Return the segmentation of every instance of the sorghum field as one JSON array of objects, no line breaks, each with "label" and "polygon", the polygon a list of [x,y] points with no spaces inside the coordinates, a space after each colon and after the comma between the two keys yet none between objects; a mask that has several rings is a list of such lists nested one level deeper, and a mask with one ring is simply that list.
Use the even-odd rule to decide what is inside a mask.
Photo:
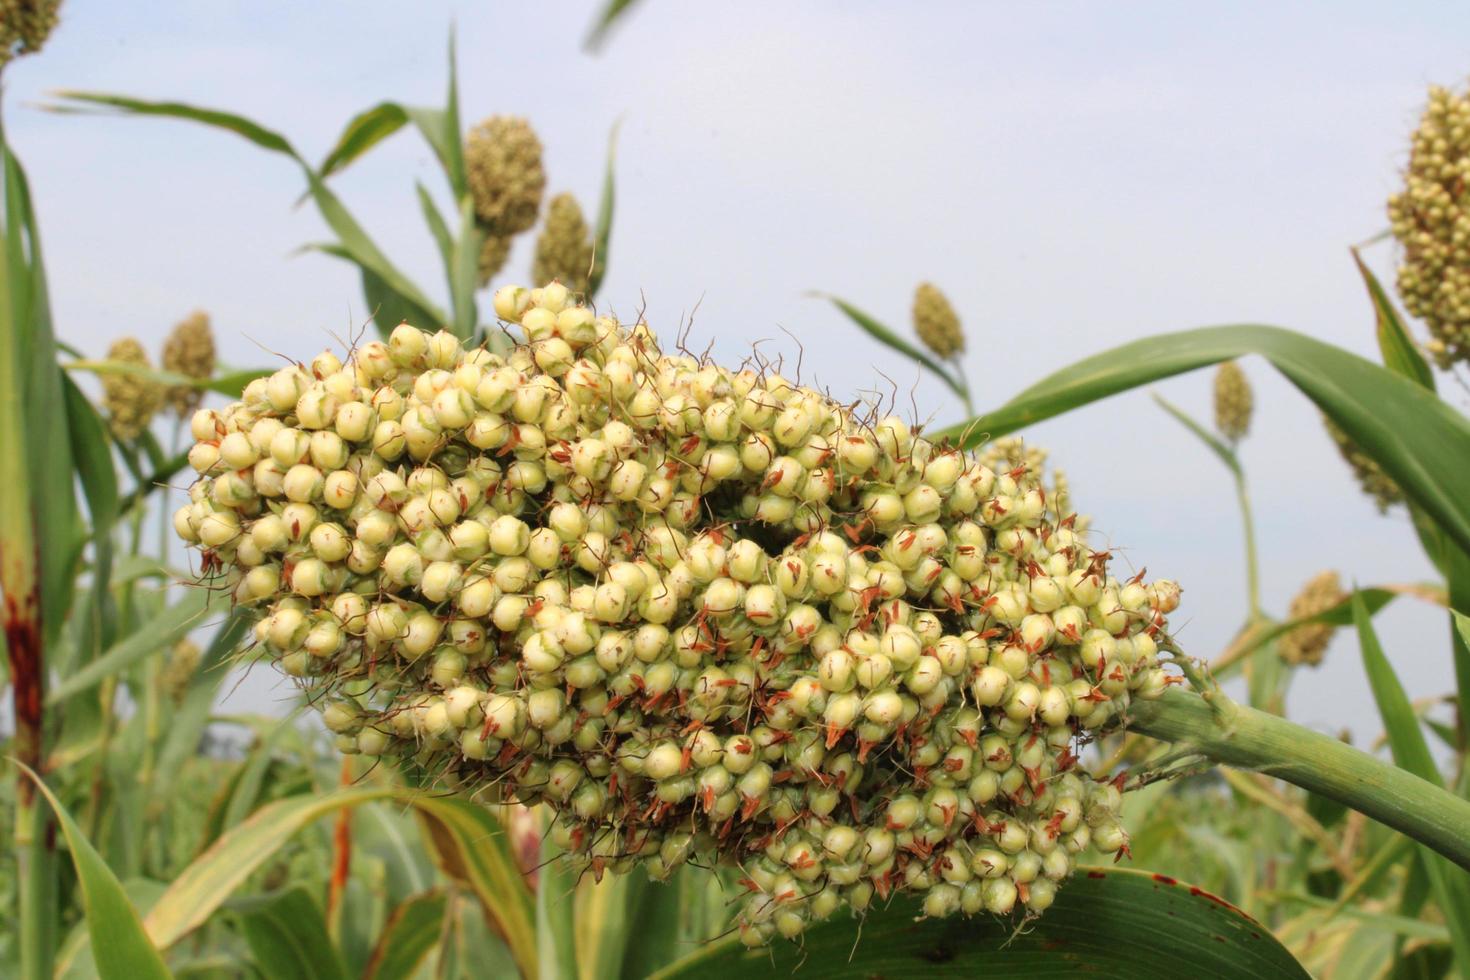
[{"label": "sorghum field", "polygon": [[565,5],[108,5],[78,0],[0,0],[0,607],[5,655],[0,681],[0,976],[22,978],[897,977],[1470,977],[1470,166],[1469,16],[1418,4],[1387,7],[708,5],[632,0]]}]

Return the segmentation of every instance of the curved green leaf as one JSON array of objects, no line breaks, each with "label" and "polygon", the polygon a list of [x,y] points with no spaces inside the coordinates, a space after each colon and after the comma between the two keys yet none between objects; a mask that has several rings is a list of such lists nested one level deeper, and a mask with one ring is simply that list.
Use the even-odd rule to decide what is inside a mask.
[{"label": "curved green leaf", "polygon": [[837,297],[819,293],[817,295],[828,299],[865,332],[881,343],[927,369],[942,379],[955,395],[962,399],[966,397],[964,389],[944,367],[909,341],[868,314]]},{"label": "curved green leaf", "polygon": [[[58,948],[53,974],[56,980],[98,980],[99,976],[91,951],[91,940],[87,928],[89,922],[84,918],[76,923]],[[140,912],[149,909],[166,888],[165,883],[147,878],[136,877],[122,881],[121,886],[130,903]],[[174,973],[177,977],[180,972],[175,965]]]},{"label": "curved green leaf", "polygon": [[365,299],[369,308],[369,313],[378,327],[380,334],[386,338],[396,326],[406,322],[427,330],[432,330],[443,324],[442,315],[426,308],[399,292],[373,270],[357,263],[349,251],[339,243],[311,243],[302,248],[317,251],[357,264],[361,274]]},{"label": "curved green leaf", "polygon": [[473,336],[478,320],[478,312],[475,297],[479,274],[479,255],[486,236],[475,217],[473,198],[467,195],[460,201],[460,235],[454,242],[451,252],[452,260],[449,271],[453,317],[452,331],[463,341],[468,342]]},{"label": "curved green leaf", "polygon": [[[445,108],[438,121],[443,147],[435,146],[456,199],[464,199],[469,195],[459,104],[456,42],[451,29],[448,47],[448,59],[449,75]],[[434,143],[421,117],[415,116],[415,120],[424,131],[430,142]]]},{"label": "curved green leaf", "polygon": [[409,278],[395,267],[341,202],[311,169],[303,166],[311,193],[323,218],[337,235],[344,254],[366,273],[370,272],[382,280],[385,285],[428,314],[430,322],[421,325],[435,329],[448,325],[448,317],[429,300]]},{"label": "curved green leaf", "polygon": [[[117,109],[124,113],[178,118],[207,124],[234,132],[265,148],[288,155],[299,164],[308,183],[308,191],[323,218],[336,234],[344,254],[365,271],[370,271],[400,295],[432,314],[430,325],[436,328],[447,324],[447,318],[382,252],[334,193],[326,187],[321,174],[312,168],[282,136],[238,115],[175,102],[155,102],[114,95],[63,90],[58,96],[74,102]],[[444,113],[431,110],[403,108],[405,115],[417,123],[438,153],[444,152],[441,148],[443,124],[440,120]]]},{"label": "curved green leaf", "polygon": [[318,168],[318,172],[324,179],[352,162],[382,141],[394,134],[408,122],[408,116],[403,107],[396,102],[382,102],[358,114],[350,120],[335,144]]},{"label": "curved green leaf", "polygon": [[[1247,636],[1229,651],[1230,664],[1240,663],[1245,656],[1267,645],[1285,634],[1303,626],[1317,624],[1344,626],[1353,625],[1353,595],[1360,596],[1370,614],[1375,614],[1399,596],[1404,595],[1416,597],[1427,602],[1445,603],[1443,594],[1430,587],[1391,585],[1363,588],[1319,613],[1285,621],[1257,624]],[[1215,676],[1223,678],[1226,672],[1217,670]]]},{"label": "curved green leaf", "polygon": [[242,931],[250,948],[255,964],[263,976],[276,980],[347,980],[347,971],[338,952],[328,937],[326,922],[321,910],[304,886],[299,885],[275,894],[232,902],[232,909],[239,913]]},{"label": "curved green leaf", "polygon": [[589,300],[595,297],[605,278],[610,251],[610,243],[615,203],[615,162],[617,137],[621,122],[614,124],[609,135],[607,155],[598,214],[594,235],[594,260],[587,288],[587,296]]},{"label": "curved green leaf", "polygon": [[548,832],[543,838],[540,853],[535,908],[537,946],[537,961],[541,976],[550,980],[575,980],[579,975],[578,951],[575,936],[575,903],[576,877],[563,859],[564,851],[552,841]]},{"label": "curved green leaf", "polygon": [[447,874],[477,894],[486,917],[505,942],[525,976],[537,976],[536,904],[520,873],[509,835],[499,819],[488,809],[458,798],[414,796],[407,798],[422,819],[438,866]]},{"label": "curved green leaf", "polygon": [[1339,425],[1368,454],[1460,545],[1470,550],[1470,497],[1462,489],[1470,484],[1470,421],[1414,382],[1337,347],[1282,328],[1255,324],[1206,328],[1148,337],[1079,361],[1034,384],[999,409],[939,433],[969,447],[1100,399],[1170,376],[1251,353],[1260,353]]},{"label": "curved green leaf", "polygon": [[[1365,603],[1355,595],[1352,602],[1354,622],[1358,632],[1365,671],[1385,726],[1394,761],[1401,767],[1437,787],[1444,788],[1444,779],[1437,767],[1410,701],[1378,640]],[[1470,962],[1470,876],[1427,847],[1421,846],[1419,853],[1429,877],[1431,888],[1450,927],[1452,945],[1460,962]]]},{"label": "curved green leaf", "polygon": [[95,408],[70,378],[63,373],[62,381],[76,472],[86,498],[91,516],[94,536],[99,539],[109,533],[118,514],[118,484],[106,428]]},{"label": "curved green leaf", "polygon": [[596,51],[602,46],[615,23],[622,18],[639,0],[607,0],[597,17],[584,43],[587,50]]},{"label": "curved green leaf", "polygon": [[1384,366],[1432,391],[1436,389],[1433,373],[1414,343],[1412,338],[1378,279],[1362,260],[1357,249],[1352,249],[1352,256],[1366,287],[1375,312],[1377,339]]},{"label": "curved green leaf", "polygon": [[86,838],[66,809],[36,773],[20,762],[15,762],[35,784],[51,806],[63,831],[76,872],[88,929],[92,954],[101,980],[142,980],[171,977],[161,955],[144,930],[135,909],[112,871]]},{"label": "curved green leaf", "polygon": [[[147,115],[186,119],[234,132],[260,147],[287,155],[297,160],[301,159],[290,143],[281,135],[237,114],[174,102],[153,102],[109,94],[71,90],[62,90],[54,94],[59,98],[87,106],[110,108],[126,114]],[[81,107],[63,104],[47,106],[51,111],[66,112],[87,111]]]},{"label": "curved green leaf", "polygon": [[[24,610],[31,587],[10,577],[7,568],[14,561],[36,561],[39,584],[39,637],[48,647],[56,641],[74,596],[73,581],[82,545],[73,482],[73,460],[49,299],[49,292],[39,231],[25,171],[0,134],[3,168],[5,273],[0,278],[0,333],[0,381],[7,393],[0,403],[6,456],[22,455],[18,470],[6,459],[5,471],[27,473],[28,490],[12,482],[5,495],[14,498],[0,515],[0,581],[9,594],[19,597],[14,606]],[[10,509],[34,525],[35,541],[42,545],[27,555],[28,546],[12,533]]]},{"label": "curved green leaf", "polygon": [[533,901],[511,854],[504,830],[491,811],[459,799],[430,797],[401,786],[373,786],[339,790],[328,794],[307,793],[278,800],[264,806],[217,839],[177,877],[143,920],[149,935],[160,948],[166,948],[204,923],[257,868],[298,832],[316,820],[343,807],[391,799],[416,809],[429,829],[440,867],[476,892],[485,915],[505,939],[527,977],[536,975]]},{"label": "curved green leaf", "polygon": [[182,700],[171,714],[159,749],[155,777],[154,791],[160,799],[170,798],[174,782],[183,773],[185,762],[198,751],[200,741],[210,721],[210,713],[220,687],[230,670],[231,660],[240,641],[244,638],[254,614],[243,607],[236,607],[228,619],[215,633],[204,652]]},{"label": "curved green leaf", "polygon": [[398,791],[390,786],[352,789],[328,795],[306,794],[277,801],[257,810],[251,817],[222,836],[180,874],[144,918],[143,926],[158,947],[165,949],[205,922],[258,867],[295,834],[315,820],[342,807],[392,797]]},{"label": "curved green leaf", "polygon": [[448,226],[429,192],[421,182],[416,182],[415,187],[421,210],[437,246],[446,270],[453,270],[453,255],[454,243]]},{"label": "curved green leaf", "polygon": [[1217,897],[1164,876],[1124,869],[1083,868],[1059,889],[1054,906],[1022,929],[1020,919],[1000,919],[987,915],[942,919],[920,918],[920,902],[904,896],[856,921],[841,914],[808,929],[799,945],[777,939],[768,949],[744,949],[736,935],[709,945],[653,976],[666,979],[688,977],[709,980],[795,974],[805,978],[880,976],[890,979],[947,975],[998,978],[1055,976],[1075,972],[1134,980],[1195,976],[1217,978],[1306,978],[1308,974],[1264,926]]},{"label": "curved green leaf", "polygon": [[199,626],[203,618],[212,611],[225,607],[228,597],[204,587],[190,587],[180,599],[157,616],[149,618],[138,630],[109,648],[103,655],[61,681],[47,693],[46,702],[50,706],[59,703],[79,691],[85,690],[126,669],[149,655],[169,646]]},{"label": "curved green leaf", "polygon": [[446,897],[439,890],[411,896],[394,908],[385,924],[364,971],[364,980],[411,980],[440,940],[445,928]]},{"label": "curved green leaf", "polygon": [[280,742],[293,733],[295,723],[303,709],[298,707],[275,723],[259,737],[241,765],[233,790],[222,812],[220,831],[224,832],[242,823],[256,807],[268,772]]},{"label": "curved green leaf", "polygon": [[1156,403],[1184,426],[1211,450],[1237,476],[1241,476],[1241,467],[1236,453],[1226,443],[1181,409],[1155,392],[1153,398]]}]

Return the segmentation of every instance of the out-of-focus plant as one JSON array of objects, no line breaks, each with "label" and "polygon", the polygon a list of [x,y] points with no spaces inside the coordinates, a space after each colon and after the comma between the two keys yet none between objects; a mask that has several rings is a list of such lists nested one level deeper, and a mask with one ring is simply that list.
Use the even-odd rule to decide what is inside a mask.
[{"label": "out-of-focus plant", "polygon": [[[281,134],[236,114],[171,102],[156,102],[114,95],[71,91],[59,93],[61,111],[102,111],[183,119],[231,131],[262,148],[291,158],[303,171],[309,196],[337,240],[304,246],[349,262],[358,267],[368,311],[384,336],[401,322],[450,331],[465,341],[504,343],[501,331],[481,321],[476,295],[501,270],[513,238],[529,230],[537,220],[546,179],[539,140],[525,119],[493,115],[465,133],[462,126],[454,49],[451,43],[448,94],[442,109],[381,102],[352,118],[320,165],[311,165]],[[452,207],[447,218],[428,188],[416,184],[417,200],[430,234],[437,245],[448,288],[448,305],[439,304],[392,261],[328,186],[328,179],[407,125],[415,127],[433,150],[446,182]],[[579,294],[595,298],[607,268],[614,205],[613,146],[610,138],[600,203],[585,270],[564,262],[538,267],[578,275]],[[565,202],[551,214],[543,240],[563,242],[571,230]]]}]

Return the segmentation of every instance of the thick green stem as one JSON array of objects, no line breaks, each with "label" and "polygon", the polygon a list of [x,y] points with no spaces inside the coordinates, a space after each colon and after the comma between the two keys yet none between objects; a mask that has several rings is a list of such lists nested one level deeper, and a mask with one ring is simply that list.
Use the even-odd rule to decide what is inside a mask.
[{"label": "thick green stem", "polygon": [[1400,768],[1384,762],[1338,740],[1264,712],[1235,703],[1216,690],[1203,696],[1176,688],[1155,701],[1134,703],[1129,726],[1138,732],[1187,747],[1216,762],[1273,776],[1347,805],[1429,847],[1466,870],[1470,870],[1470,803]]},{"label": "thick green stem", "polygon": [[21,975],[27,980],[50,980],[52,961],[57,942],[55,927],[55,877],[54,828],[49,819],[49,809],[32,795],[30,799],[17,804],[15,812],[16,825],[14,839],[20,912],[19,937]]}]

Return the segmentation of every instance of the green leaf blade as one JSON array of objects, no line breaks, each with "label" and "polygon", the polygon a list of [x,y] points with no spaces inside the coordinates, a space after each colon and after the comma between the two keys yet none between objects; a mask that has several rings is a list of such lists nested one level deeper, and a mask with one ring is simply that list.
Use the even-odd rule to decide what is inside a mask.
[{"label": "green leaf blade", "polygon": [[1156,393],[1153,397],[1155,402],[1193,434],[1213,452],[1237,477],[1242,473],[1237,454],[1222,440],[1177,406]]},{"label": "green leaf blade", "polygon": [[[1356,598],[1353,604],[1354,620],[1359,636],[1365,670],[1386,729],[1394,760],[1402,768],[1437,787],[1444,788],[1444,779],[1434,762],[1418,718],[1409,699],[1380,644],[1365,605]],[[1427,848],[1421,846],[1420,855],[1434,895],[1449,925],[1451,943],[1460,962],[1470,964],[1470,875]]]},{"label": "green leaf blade", "polygon": [[609,134],[607,155],[598,213],[594,234],[594,260],[587,288],[587,295],[589,300],[596,296],[605,278],[610,252],[610,244],[615,204],[615,179],[616,145],[620,123],[616,123]]},{"label": "green leaf blade", "polygon": [[1432,392],[1436,389],[1434,375],[1413,341],[1412,337],[1377,278],[1362,260],[1355,248],[1352,253],[1355,264],[1363,280],[1375,312],[1376,336],[1384,365],[1390,370],[1421,385]]},{"label": "green leaf blade", "polygon": [[137,913],[115,875],[85,836],[70,814],[38,775],[22,764],[17,763],[50,804],[61,826],[75,868],[88,927],[91,951],[101,980],[165,980],[171,976],[160,953],[144,930]]},{"label": "green leaf blade", "polygon": [[384,140],[390,137],[409,122],[408,115],[399,104],[392,102],[382,102],[354,116],[344,129],[337,142],[318,168],[318,172],[323,179],[344,168]]},{"label": "green leaf blade", "polygon": [[966,396],[963,388],[947,370],[931,357],[897,333],[868,314],[836,296],[825,296],[833,304],[867,334],[891,349],[901,354],[935,374],[944,381],[954,394],[963,400]]},{"label": "green leaf blade", "polygon": [[233,132],[262,148],[283,154],[299,160],[299,156],[285,137],[245,117],[233,113],[169,101],[157,102],[110,94],[63,89],[55,95],[64,101],[58,106],[49,107],[55,110],[76,112],[99,108],[116,110],[121,114],[126,114],[175,118],[196,122]]},{"label": "green leaf blade", "polygon": [[364,971],[364,980],[412,980],[438,943],[445,928],[446,898],[442,892],[435,891],[413,896],[396,906],[389,915]]},{"label": "green leaf blade", "polygon": [[212,611],[226,606],[227,597],[203,587],[187,589],[184,596],[158,616],[152,618],[139,629],[113,646],[100,657],[62,680],[47,694],[46,704],[54,705],[119,673],[151,654],[170,646],[200,624],[201,620]]},{"label": "green leaf blade", "polygon": [[347,971],[339,953],[328,937],[327,925],[321,909],[303,885],[299,885],[273,895],[238,902],[233,906],[239,914],[242,931],[251,950],[253,959],[263,976],[278,980],[347,980]]},{"label": "green leaf blade", "polygon": [[1262,325],[1239,325],[1196,329],[1145,338],[1079,361],[1028,388],[1001,408],[940,432],[968,447],[1144,384],[1250,353],[1261,354],[1328,415],[1399,484],[1409,499],[1417,503],[1462,547],[1470,549],[1470,497],[1462,489],[1470,484],[1470,422],[1421,386],[1353,354],[1293,331]]},{"label": "green leaf blade", "polygon": [[1306,978],[1308,974],[1264,926],[1222,900],[1170,878],[1141,871],[1084,867],[1060,888],[1055,905],[1022,930],[1015,921],[985,915],[942,919],[920,918],[920,904],[912,898],[898,898],[860,922],[841,915],[808,928],[800,945],[776,939],[768,949],[745,949],[736,936],[712,943],[654,975],[662,980],[697,977],[701,980],[792,975],[813,978],[864,976],[983,976],[988,978],[1050,976],[1077,971],[1103,976],[1138,978],[1204,976],[1215,978]]}]

